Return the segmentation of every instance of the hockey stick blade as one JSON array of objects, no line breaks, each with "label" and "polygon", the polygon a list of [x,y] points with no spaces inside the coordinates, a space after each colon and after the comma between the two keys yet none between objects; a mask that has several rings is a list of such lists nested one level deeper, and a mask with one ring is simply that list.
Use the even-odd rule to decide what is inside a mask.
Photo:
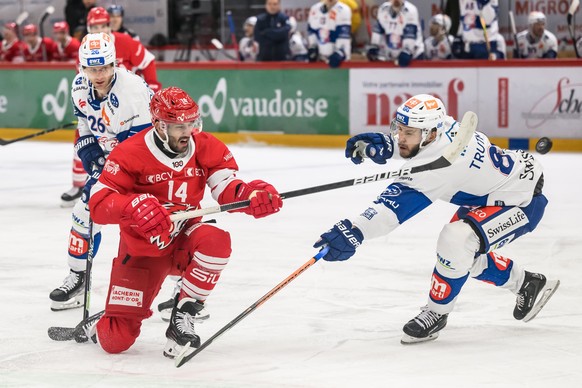
[{"label": "hockey stick blade", "polygon": [[61,327],[49,327],[48,330],[48,334],[49,338],[55,341],[69,341],[74,339],[74,336],[75,328]]},{"label": "hockey stick blade", "polygon": [[276,286],[223,327],[200,346],[196,350],[192,351],[191,348],[184,346],[182,350],[175,359],[175,367],[180,367],[190,360],[207,347],[213,343],[216,339],[229,330],[258,308],[309,268],[329,252],[329,247],[325,246],[314,256]]},{"label": "hockey stick blade", "polygon": [[539,300],[534,306],[530,312],[524,317],[523,322],[528,322],[534,319],[546,304],[556,291],[561,283],[558,279],[554,281],[548,281],[541,292],[541,295]]},{"label": "hockey stick blade", "polygon": [[53,128],[48,129],[32,134],[30,134],[19,138],[11,139],[5,140],[7,139],[0,139],[0,146],[4,146],[7,145],[32,138],[46,134],[59,130],[69,128],[77,125],[77,121],[75,121]]},{"label": "hockey stick blade", "polygon": [[18,15],[18,16],[15,21],[15,23],[19,26],[28,18],[29,14],[27,11],[25,11]]},{"label": "hockey stick blade", "polygon": [[[398,170],[384,172],[373,175],[311,187],[283,193],[280,194],[282,199],[286,199],[326,191],[384,180],[400,177],[408,176],[415,173],[448,167],[456,160],[472,138],[475,132],[478,122],[478,116],[473,112],[468,111],[465,114],[457,132],[453,140],[444,151],[442,156],[431,162],[420,166],[405,168]],[[247,200],[220,205],[174,214],[169,217],[173,221],[177,221],[205,216],[222,212],[239,209],[249,206],[251,200]]]}]

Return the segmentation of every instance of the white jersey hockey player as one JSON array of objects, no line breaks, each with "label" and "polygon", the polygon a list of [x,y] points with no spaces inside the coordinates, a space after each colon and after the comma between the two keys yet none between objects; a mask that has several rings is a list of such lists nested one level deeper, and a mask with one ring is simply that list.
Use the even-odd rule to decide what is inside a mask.
[{"label": "white jersey hockey player", "polygon": [[[91,187],[97,180],[105,163],[105,159],[116,145],[136,133],[151,126],[149,103],[153,93],[142,78],[128,71],[115,66],[116,51],[111,36],[105,33],[87,34],[79,49],[80,72],[73,81],[71,94],[74,107],[74,112],[78,119],[79,138],[75,145],[75,150],[83,163],[84,169],[91,175],[85,185],[82,200],[75,204],[72,215],[73,223],[69,238],[68,262],[70,271],[63,284],[51,292],[52,310],[60,310],[82,306],[85,270],[90,240],[89,235],[89,210],[87,206]],[[93,255],[97,252],[101,238],[99,225],[93,225]]]},{"label": "white jersey hockey player", "polygon": [[[421,313],[404,326],[403,344],[435,339],[445,326],[462,287],[469,276],[512,292],[518,296],[513,314],[515,319],[527,321],[534,317],[559,285],[559,281],[550,281],[542,274],[527,272],[511,259],[499,255],[495,250],[534,230],[542,218],[548,200],[542,193],[543,181],[542,166],[529,152],[504,150],[492,144],[484,133],[476,132],[460,156],[448,167],[416,173],[395,180],[361,214],[338,222],[316,242],[315,247],[328,246],[329,250],[322,259],[330,261],[345,260],[351,257],[364,240],[386,235],[436,201],[441,200],[460,206],[451,221],[443,227],[436,246],[437,258],[431,281],[428,303]],[[397,109],[391,133],[366,133],[357,135],[348,140],[345,154],[357,165],[366,157],[382,165],[394,155],[408,160],[401,168],[411,168],[439,159],[459,129],[459,123],[447,115],[443,102],[434,96],[422,94],[412,97]]]},{"label": "white jersey hockey player", "polygon": [[290,32],[289,45],[289,49],[292,61],[305,62],[308,60],[308,51],[306,46],[306,42],[303,36],[297,29],[297,22],[294,16],[289,16],[289,23],[291,27]]},{"label": "white jersey hockey player", "polygon": [[[459,0],[461,18],[459,27],[464,45],[464,57],[471,59],[505,59],[505,41],[499,32],[498,19],[498,15],[499,7],[498,0]],[[489,41],[490,53],[487,46],[487,41]]]},{"label": "white jersey hockey player", "polygon": [[549,31],[545,29],[546,21],[545,15],[541,12],[534,11],[529,14],[528,19],[528,29],[517,34],[518,52],[516,57],[521,58],[557,58],[558,44],[557,39],[555,35]]},{"label": "white jersey hockey player", "polygon": [[352,16],[351,9],[346,5],[336,0],[324,0],[312,6],[309,13],[308,22],[308,57],[310,62],[315,62],[319,60],[327,62],[331,68],[339,67],[342,62],[350,59],[351,55],[351,22]]},{"label": "white jersey hockey player", "polygon": [[367,52],[368,60],[373,61],[380,60],[382,47],[383,48],[385,58],[390,61],[396,61],[398,65],[404,67],[409,65],[412,59],[424,59],[424,46],[418,11],[416,7],[412,3],[402,0],[392,0],[382,4],[379,8],[377,16],[378,20],[373,29],[371,40],[371,45]]},{"label": "white jersey hockey player", "polygon": [[453,36],[449,34],[451,26],[451,21],[448,15],[438,14],[431,18],[429,29],[430,36],[425,41],[425,58],[431,60],[436,60],[451,59],[453,56],[452,52]]},{"label": "white jersey hockey player", "polygon": [[258,43],[254,39],[254,28],[256,24],[257,20],[257,16],[251,16],[245,20],[243,27],[245,35],[239,42],[239,60],[246,62],[255,62],[257,57],[259,46],[258,48]]}]

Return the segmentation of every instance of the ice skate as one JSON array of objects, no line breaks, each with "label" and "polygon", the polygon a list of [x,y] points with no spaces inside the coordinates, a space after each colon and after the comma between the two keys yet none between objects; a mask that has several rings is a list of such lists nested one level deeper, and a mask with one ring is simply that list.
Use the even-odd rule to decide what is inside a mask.
[{"label": "ice skate", "polygon": [[438,338],[439,332],[441,330],[446,326],[447,322],[448,314],[439,314],[429,310],[426,305],[416,317],[403,326],[404,335],[401,340],[401,343],[406,345],[434,340]]},{"label": "ice skate", "polygon": [[91,339],[93,343],[97,343],[96,325],[99,320],[103,315],[105,311],[103,310],[87,318],[81,322],[76,326],[74,334],[74,338],[77,343],[84,343]]},{"label": "ice skate", "polygon": [[[157,305],[158,310],[161,314],[162,321],[169,322],[171,317],[172,312],[177,303],[177,299],[181,289],[182,283],[181,277],[176,283],[173,291],[173,295],[171,299],[170,299]],[[202,310],[198,311],[194,318],[196,322],[202,323],[210,317],[208,310],[205,305],[202,305]]]},{"label": "ice skate", "polygon": [[66,208],[73,207],[78,199],[81,197],[83,191],[83,187],[73,187],[68,191],[66,192],[61,195],[61,201],[62,199],[61,207]]},{"label": "ice skate", "polygon": [[[204,308],[203,304],[191,298],[185,297],[179,301],[177,306],[173,309],[169,326],[166,332],[167,341],[164,353],[165,357],[173,358],[182,352],[183,347],[189,347],[192,351],[200,346],[200,337],[195,333],[194,328],[195,318],[196,314]],[[186,355],[190,352],[189,350]]]},{"label": "ice skate", "polygon": [[51,292],[49,296],[52,301],[51,308],[52,311],[58,311],[81,307],[84,305],[84,295],[85,271],[77,271],[70,270],[69,275],[64,280],[62,285]]},{"label": "ice skate", "polygon": [[513,314],[515,319],[527,322],[533,319],[540,311],[555,292],[560,284],[559,280],[552,281],[548,281],[544,275],[536,273],[531,273],[525,270],[525,278],[522,286],[517,294],[516,305]]}]

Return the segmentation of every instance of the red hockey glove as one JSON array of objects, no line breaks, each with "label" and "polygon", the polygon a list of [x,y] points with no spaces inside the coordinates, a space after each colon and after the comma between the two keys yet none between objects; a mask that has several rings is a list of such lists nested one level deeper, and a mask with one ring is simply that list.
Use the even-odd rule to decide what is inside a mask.
[{"label": "red hockey glove", "polygon": [[152,194],[138,194],[133,197],[131,201],[127,204],[122,213],[122,217],[129,218],[132,222],[132,226],[137,233],[148,239],[161,234],[165,231],[169,231],[171,223],[168,212]]},{"label": "red hockey glove", "polygon": [[283,204],[282,200],[277,190],[270,184],[261,180],[255,180],[247,184],[243,183],[239,188],[236,197],[236,201],[250,200],[251,202],[249,207],[241,209],[241,211],[256,218],[262,218],[279,211]]}]

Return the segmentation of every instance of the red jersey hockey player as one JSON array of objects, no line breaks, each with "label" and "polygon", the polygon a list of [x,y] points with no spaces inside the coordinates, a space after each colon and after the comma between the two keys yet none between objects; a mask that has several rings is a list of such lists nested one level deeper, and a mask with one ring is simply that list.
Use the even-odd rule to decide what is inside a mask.
[{"label": "red jersey hockey player", "polygon": [[99,312],[82,323],[86,334],[109,353],[118,353],[128,349],[139,335],[142,320],[152,315],[150,307],[167,275],[183,275],[181,291],[176,298],[169,325],[166,331],[167,343],[163,353],[172,359],[184,346],[199,347],[201,338],[194,333],[194,320],[204,318],[204,302],[213,289],[229,259],[231,248],[229,233],[207,223],[200,222],[200,218],[172,223],[169,214],[198,208],[206,186],[210,187],[213,198],[221,204],[250,199],[252,205],[240,211],[258,218],[278,212],[283,203],[274,186],[260,180],[245,183],[235,176],[238,166],[228,148],[211,134],[201,132],[202,124],[198,107],[187,93],[177,87],[170,87],[155,94],[150,104],[151,115],[154,128],[140,133],[115,148],[108,158],[100,178],[93,189],[89,204],[94,222],[102,224],[119,224],[121,233],[118,255],[113,261],[111,277],[104,315]]},{"label": "red jersey hockey player", "polygon": [[63,21],[53,23],[53,34],[54,40],[57,46],[57,50],[55,53],[53,60],[63,62],[71,62],[78,63],[78,54],[80,43],[77,39],[70,36],[69,33],[69,27],[68,22]]},{"label": "red jersey hockey player", "polygon": [[33,24],[29,24],[23,27],[24,53],[25,62],[36,62],[51,61],[56,53],[57,49],[56,43],[50,38],[46,37],[42,38],[39,36],[37,27]]},{"label": "red jersey hockey player", "polygon": [[[155,57],[140,42],[133,39],[126,33],[112,32],[110,26],[110,17],[107,11],[101,7],[95,7],[90,10],[87,16],[87,28],[90,33],[95,33],[104,32],[110,35],[114,41],[117,64],[119,67],[123,67],[140,75],[154,92],[160,89],[161,85],[157,79]],[[74,156],[73,167],[73,187],[68,191],[62,194],[61,198],[63,207],[73,206],[76,200],[81,196],[86,176],[83,172],[82,164],[78,158]]]},{"label": "red jersey hockey player", "polygon": [[2,33],[5,39],[0,40],[0,63],[2,61],[19,63],[24,61],[23,52],[24,48],[24,44],[18,38],[17,30],[18,26],[13,22],[4,24]]}]

